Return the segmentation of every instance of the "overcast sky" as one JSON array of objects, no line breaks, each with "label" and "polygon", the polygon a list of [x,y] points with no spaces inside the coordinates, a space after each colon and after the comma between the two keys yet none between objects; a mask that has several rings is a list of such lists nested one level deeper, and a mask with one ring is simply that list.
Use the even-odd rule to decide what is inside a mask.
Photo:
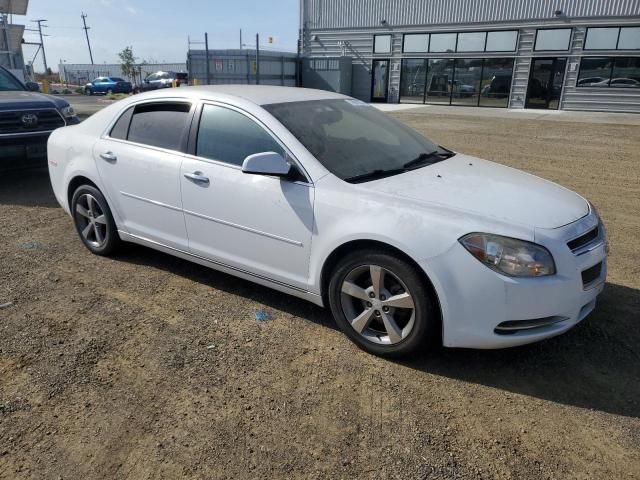
[{"label": "overcast sky", "polygon": [[[209,33],[210,48],[239,48],[239,29],[242,28],[245,43],[255,44],[255,33],[260,33],[262,47],[295,51],[297,39],[298,19],[298,0],[67,0],[60,1],[46,0],[30,0],[27,17],[14,16],[13,21],[34,29],[33,19],[47,19],[49,27],[44,30],[49,36],[44,39],[48,65],[55,71],[60,60],[65,60],[69,63],[90,63],[89,55],[82,25],[81,12],[88,14],[87,22],[95,63],[118,63],[117,53],[130,44],[133,48],[134,54],[139,60],[166,62],[186,62],[188,35],[194,41],[203,41],[205,30]],[[38,47],[24,46],[25,62],[31,61]],[[25,32],[25,41],[38,41],[37,32]],[[43,70],[42,56],[38,55],[34,63],[37,72]],[[274,43],[270,45],[266,43],[269,36],[274,37]]]}]

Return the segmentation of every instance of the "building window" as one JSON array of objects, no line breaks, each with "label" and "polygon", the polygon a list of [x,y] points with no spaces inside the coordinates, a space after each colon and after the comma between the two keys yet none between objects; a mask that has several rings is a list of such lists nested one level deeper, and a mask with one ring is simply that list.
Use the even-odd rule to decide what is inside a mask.
[{"label": "building window", "polygon": [[613,88],[640,88],[640,57],[615,57],[613,72],[609,86]]},{"label": "building window", "polygon": [[604,28],[588,28],[587,30],[585,42],[585,50],[601,49],[608,50],[615,50],[617,46],[619,32],[620,28],[611,28],[608,27]]},{"label": "building window", "polygon": [[405,34],[403,42],[403,52],[408,53],[420,53],[428,51],[429,41],[429,34]]},{"label": "building window", "polygon": [[567,51],[569,48],[571,33],[570,27],[565,29],[538,29],[537,31],[534,51]]},{"label": "building window", "polygon": [[451,87],[453,80],[454,59],[428,59],[428,67],[426,87],[426,103],[450,104],[451,91]]},{"label": "building window", "polygon": [[577,87],[608,87],[614,59],[606,57],[594,57],[592,58],[583,58],[581,61],[579,74],[577,82]]},{"label": "building window", "polygon": [[640,49],[640,27],[625,27],[621,28],[618,45],[618,49],[625,50]]},{"label": "building window", "polygon": [[429,50],[431,52],[448,52],[453,53],[456,49],[456,41],[457,33],[445,33],[443,34],[431,34]]},{"label": "building window", "polygon": [[402,59],[400,91],[400,103],[424,103],[424,98],[427,69],[426,59]]},{"label": "building window", "polygon": [[450,87],[452,100],[451,103],[455,105],[477,106],[478,102],[478,95],[480,88],[483,59],[455,59],[454,77],[453,82]]},{"label": "building window", "polygon": [[479,106],[500,107],[504,108],[508,107],[514,64],[514,58],[496,58],[484,60],[480,90]]},{"label": "building window", "polygon": [[391,53],[391,39],[392,41],[391,35],[374,35],[374,53]]},{"label": "building window", "polygon": [[467,32],[458,34],[457,49],[458,52],[480,52],[484,51],[485,47],[486,37],[486,32]]},{"label": "building window", "polygon": [[610,88],[632,88],[636,89],[640,88],[640,57],[594,57],[581,59],[580,69],[577,82],[577,87]]},{"label": "building window", "polygon": [[517,39],[518,31],[494,31],[492,32],[488,32],[487,36],[486,49],[487,52],[512,52],[516,50]]},{"label": "building window", "polygon": [[486,58],[462,59],[442,58],[403,59],[402,63],[400,85],[400,103],[430,103],[477,106],[508,107],[514,64],[514,58]]}]

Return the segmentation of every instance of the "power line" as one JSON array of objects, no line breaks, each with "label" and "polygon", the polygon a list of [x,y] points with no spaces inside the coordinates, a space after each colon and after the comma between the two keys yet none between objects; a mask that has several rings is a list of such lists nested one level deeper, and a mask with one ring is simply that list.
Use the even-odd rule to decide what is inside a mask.
[{"label": "power line", "polygon": [[81,17],[83,22],[86,38],[90,56],[92,66],[94,63],[88,32],[88,31],[91,27],[87,27],[86,22],[87,15],[83,13],[82,12]]}]

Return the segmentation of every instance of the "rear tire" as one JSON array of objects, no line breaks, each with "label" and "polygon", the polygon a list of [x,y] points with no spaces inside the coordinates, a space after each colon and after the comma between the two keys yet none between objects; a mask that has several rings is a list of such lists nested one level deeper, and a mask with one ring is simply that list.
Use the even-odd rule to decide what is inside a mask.
[{"label": "rear tire", "polygon": [[107,256],[111,255],[121,247],[122,241],[118,234],[116,225],[109,207],[102,193],[96,188],[90,185],[82,185],[76,189],[73,195],[70,206],[75,226],[81,240],[90,251],[96,255]]},{"label": "rear tire", "polygon": [[335,267],[329,282],[328,293],[329,305],[338,326],[355,344],[366,351],[375,355],[387,357],[403,357],[426,349],[440,340],[440,323],[436,301],[421,274],[409,261],[383,250],[369,249],[351,253],[341,259]]}]

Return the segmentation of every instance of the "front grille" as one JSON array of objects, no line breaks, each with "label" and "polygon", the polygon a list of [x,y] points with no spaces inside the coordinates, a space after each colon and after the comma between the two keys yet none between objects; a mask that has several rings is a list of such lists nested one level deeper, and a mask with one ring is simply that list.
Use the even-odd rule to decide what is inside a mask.
[{"label": "front grille", "polygon": [[582,272],[582,277],[583,287],[586,289],[599,279],[601,275],[602,269],[602,262],[587,269]]},{"label": "front grille", "polygon": [[595,227],[595,228],[580,236],[568,242],[567,244],[569,248],[572,252],[575,252],[586,246],[599,238],[599,227]]},{"label": "front grille", "polygon": [[56,109],[43,109],[41,110],[30,110],[18,111],[0,112],[0,135],[5,134],[16,134],[49,131],[65,126],[65,121]]}]

